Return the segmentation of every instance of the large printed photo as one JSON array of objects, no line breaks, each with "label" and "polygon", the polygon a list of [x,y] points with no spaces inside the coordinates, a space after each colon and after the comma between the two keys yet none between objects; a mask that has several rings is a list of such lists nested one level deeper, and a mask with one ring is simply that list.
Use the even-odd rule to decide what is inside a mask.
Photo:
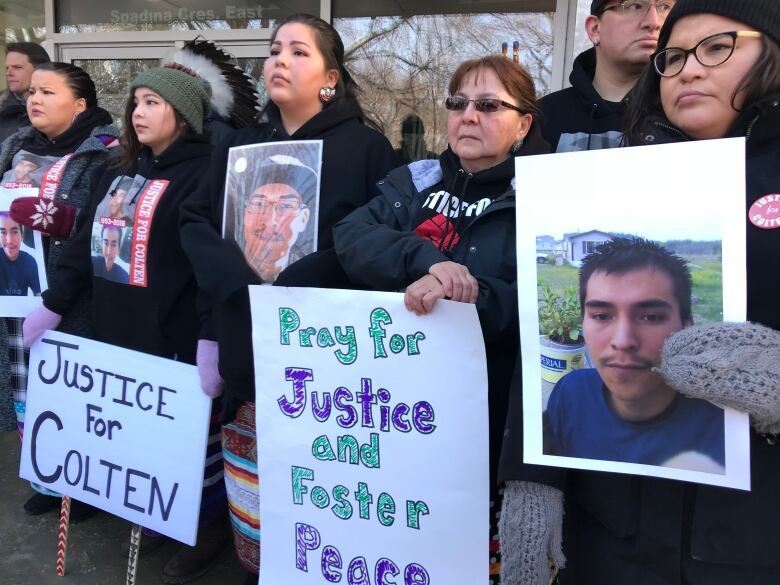
[{"label": "large printed photo", "polygon": [[226,179],[223,236],[236,242],[243,252],[248,264],[265,283],[273,283],[281,272],[290,264],[310,253],[316,251],[322,141],[299,141],[250,145],[230,148],[228,159],[228,170]]},{"label": "large printed photo", "polygon": [[21,150],[13,157],[10,169],[3,174],[0,184],[0,243],[2,247],[0,254],[0,316],[23,317],[40,304],[40,294],[47,286],[43,248],[40,233],[21,224],[12,217],[10,210],[13,200],[22,197],[38,197],[42,178],[47,169],[58,160],[58,157],[43,157]]},{"label": "large printed photo", "polygon": [[[712,144],[677,145],[553,155],[519,162],[518,219],[518,281],[523,358],[525,461],[558,466],[647,475],[744,488],[749,486],[747,416],[700,399],[687,397],[668,385],[658,371],[665,340],[689,326],[726,320],[744,321],[744,228],[738,206],[745,200],[742,177],[725,162],[742,156],[740,139]],[[706,160],[712,168],[706,179],[689,167],[691,160]],[[665,190],[659,191],[650,171],[663,173]],[[610,169],[610,173],[596,173],[593,169]],[[645,173],[649,180],[636,180]]]}]

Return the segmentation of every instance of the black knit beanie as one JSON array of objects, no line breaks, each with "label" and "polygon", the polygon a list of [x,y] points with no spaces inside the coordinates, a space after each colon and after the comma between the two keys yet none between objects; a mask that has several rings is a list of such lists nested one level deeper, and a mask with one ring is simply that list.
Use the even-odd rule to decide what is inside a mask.
[{"label": "black knit beanie", "polygon": [[658,49],[665,48],[675,22],[684,16],[702,13],[710,13],[732,19],[750,26],[772,38],[775,42],[780,43],[780,0],[678,0],[668,15],[659,35]]},{"label": "black knit beanie", "polygon": [[590,15],[597,15],[601,12],[603,5],[607,3],[608,0],[592,0],[590,10]]}]

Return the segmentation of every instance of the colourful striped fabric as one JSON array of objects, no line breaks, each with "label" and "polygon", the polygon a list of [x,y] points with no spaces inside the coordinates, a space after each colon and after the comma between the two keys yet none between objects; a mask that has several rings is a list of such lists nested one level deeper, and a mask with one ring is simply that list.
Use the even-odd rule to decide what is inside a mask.
[{"label": "colourful striped fabric", "polygon": [[236,420],[222,427],[222,444],[224,460],[225,484],[227,490],[228,504],[237,555],[243,566],[250,572],[259,573],[260,549],[259,496],[257,465],[257,448],[255,424],[255,403],[244,403],[238,411]]}]

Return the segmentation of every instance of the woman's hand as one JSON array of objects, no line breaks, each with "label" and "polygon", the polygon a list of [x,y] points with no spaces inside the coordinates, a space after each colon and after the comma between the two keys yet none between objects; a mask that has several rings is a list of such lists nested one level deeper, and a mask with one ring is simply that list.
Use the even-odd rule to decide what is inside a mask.
[{"label": "woman's hand", "polygon": [[413,312],[417,315],[423,315],[431,312],[436,301],[445,297],[445,292],[443,287],[437,278],[430,274],[428,274],[417,280],[406,288],[404,300],[407,309]]},{"label": "woman's hand", "polygon": [[429,269],[429,274],[435,277],[444,289],[445,298],[455,301],[469,303],[476,303],[479,291],[478,281],[471,274],[466,266],[452,261],[444,261],[432,265]]}]

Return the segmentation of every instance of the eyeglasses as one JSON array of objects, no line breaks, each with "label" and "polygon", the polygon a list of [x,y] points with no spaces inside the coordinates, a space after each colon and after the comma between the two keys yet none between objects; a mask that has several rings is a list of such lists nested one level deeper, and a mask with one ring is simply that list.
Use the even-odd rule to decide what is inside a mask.
[{"label": "eyeglasses", "polygon": [[300,210],[306,206],[298,201],[292,200],[288,201],[284,200],[273,202],[267,200],[251,199],[246,203],[246,212],[252,214],[258,214],[272,211],[278,216],[288,216],[296,214]]},{"label": "eyeglasses", "polygon": [[651,5],[655,6],[658,15],[665,18],[674,5],[674,2],[670,0],[664,1],[634,0],[625,0],[617,4],[606,7],[602,10],[602,14],[607,11],[612,10],[620,11],[621,14],[629,18],[640,20],[644,18],[648,13]]},{"label": "eyeglasses", "polygon": [[484,113],[493,113],[498,111],[501,106],[523,113],[520,108],[512,104],[497,98],[488,98],[468,99],[457,96],[452,96],[445,99],[445,109],[452,111],[465,111],[469,103],[473,102],[476,111]]},{"label": "eyeglasses", "polygon": [[730,31],[713,35],[703,39],[692,48],[688,49],[673,47],[660,50],[651,58],[657,73],[663,77],[672,77],[678,75],[684,68],[689,55],[693,54],[698,62],[705,67],[714,67],[722,64],[728,60],[734,52],[737,37],[760,38],[762,33],[754,31]]}]

